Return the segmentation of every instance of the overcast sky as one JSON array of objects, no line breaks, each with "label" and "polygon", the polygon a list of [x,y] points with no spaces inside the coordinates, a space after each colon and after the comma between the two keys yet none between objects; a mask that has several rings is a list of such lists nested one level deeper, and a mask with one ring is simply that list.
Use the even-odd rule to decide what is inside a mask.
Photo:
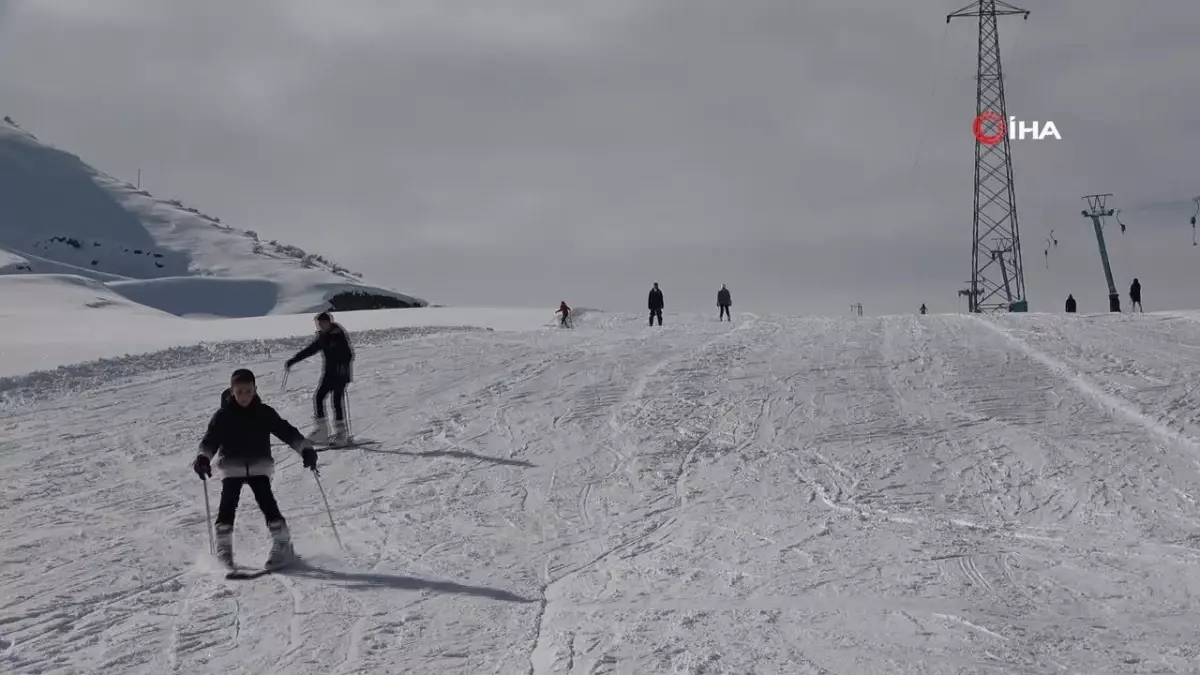
[{"label": "overcast sky", "polygon": [[[108,173],[141,183],[159,197],[177,197],[234,225],[323,254],[385,285],[444,304],[554,306],[563,298],[573,305],[642,312],[651,282],[661,282],[669,312],[712,308],[720,284],[730,285],[736,310],[843,315],[858,301],[868,314],[965,308],[956,294],[970,275],[976,23],[943,18],[966,0],[190,0],[0,0],[0,113]],[[1054,120],[1064,139],[1013,142],[1018,207],[1031,309],[1058,311],[1070,291],[1084,312],[1106,310],[1106,289],[1094,234],[1080,212],[1087,193],[1109,192],[1129,231],[1109,230],[1118,289],[1140,276],[1148,309],[1200,306],[1200,247],[1193,247],[1190,220],[1200,186],[1200,1],[1025,0],[1032,17],[1000,19],[1009,113],[1022,120]],[[1052,229],[1060,245],[1044,258],[1045,240]]]}]

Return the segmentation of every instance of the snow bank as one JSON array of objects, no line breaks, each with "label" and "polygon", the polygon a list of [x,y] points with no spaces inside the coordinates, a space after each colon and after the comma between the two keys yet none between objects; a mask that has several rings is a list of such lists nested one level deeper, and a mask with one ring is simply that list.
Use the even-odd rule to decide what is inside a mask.
[{"label": "snow bank", "polygon": [[[183,346],[240,340],[269,340],[311,335],[314,329],[312,313],[209,320],[181,317],[140,304],[101,283],[78,276],[62,275],[0,276],[0,317],[7,327],[0,335],[0,377],[24,374],[92,360],[150,353]],[[544,330],[545,310],[472,308],[414,308],[335,313],[335,317],[352,332],[405,328],[470,327],[503,331]],[[132,295],[152,296],[164,290],[155,284],[121,284],[117,286]],[[251,287],[229,279],[227,284],[213,279],[205,291],[220,289],[234,294]],[[182,290],[206,286],[183,280],[179,284]],[[199,296],[192,309],[203,309],[204,297]]]},{"label": "snow bank", "polygon": [[8,329],[14,328],[13,324],[36,325],[40,329],[72,327],[91,316],[87,310],[104,310],[99,316],[105,321],[116,323],[123,319],[170,319],[174,317],[125,298],[101,282],[78,275],[39,274],[0,276],[0,315],[6,319]]},{"label": "snow bank", "polygon": [[271,280],[251,278],[181,277],[159,279],[113,282],[108,285],[112,290],[133,301],[180,317],[199,316],[251,317],[269,314],[277,305],[280,292],[279,285]]}]

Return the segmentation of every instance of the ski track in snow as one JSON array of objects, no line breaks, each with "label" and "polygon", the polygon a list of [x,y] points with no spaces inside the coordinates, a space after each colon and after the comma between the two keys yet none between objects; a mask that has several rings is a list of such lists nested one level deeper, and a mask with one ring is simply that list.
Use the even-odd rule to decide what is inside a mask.
[{"label": "ski track in snow", "polygon": [[[1200,324],[1166,316],[1073,317],[1026,315],[787,319],[755,316],[740,324],[673,316],[662,329],[609,319],[602,326],[530,333],[457,332],[362,346],[350,395],[355,432],[379,445],[321,452],[322,478],[346,550],[337,549],[317,487],[290,449],[277,450],[276,492],[303,561],[292,569],[250,581],[225,581],[208,553],[203,490],[188,464],[231,368],[279,371],[279,353],[268,358],[256,343],[224,345],[225,360],[154,357],[166,370],[140,374],[119,361],[121,380],[104,385],[99,363],[87,367],[87,385],[61,375],[51,389],[3,409],[0,469],[7,485],[0,497],[0,671],[26,675],[168,673],[491,673],[499,675],[912,673],[1199,673],[1194,593],[1200,592],[1200,407]],[[275,375],[260,384],[265,399],[298,426],[307,427],[318,367],[296,368],[282,394]],[[270,545],[260,513],[246,490],[235,530],[235,556],[243,565],[260,565]]]}]

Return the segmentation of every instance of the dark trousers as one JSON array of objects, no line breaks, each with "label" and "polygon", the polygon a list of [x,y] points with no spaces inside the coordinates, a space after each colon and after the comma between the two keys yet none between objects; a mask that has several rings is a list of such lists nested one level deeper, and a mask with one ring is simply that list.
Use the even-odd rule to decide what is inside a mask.
[{"label": "dark trousers", "polygon": [[720,315],[719,320],[722,318],[729,318],[731,322],[729,307],[729,305],[720,305]]},{"label": "dark trousers", "polygon": [[314,410],[316,418],[322,419],[326,418],[325,398],[332,393],[333,399],[334,418],[339,421],[344,420],[344,405],[345,393],[348,383],[345,378],[331,373],[325,373],[314,396]]},{"label": "dark trousers", "polygon": [[560,321],[560,325],[564,327],[569,327],[569,318],[567,313],[562,313]]},{"label": "dark trousers", "polygon": [[662,308],[656,309],[650,309],[649,325],[654,325],[654,320],[657,316],[659,326],[663,325],[662,324]]},{"label": "dark trousers", "polygon": [[243,485],[248,484],[268,524],[284,520],[273,494],[269,476],[252,476],[250,477],[231,477],[222,479],[222,488],[216,525],[233,525]]}]

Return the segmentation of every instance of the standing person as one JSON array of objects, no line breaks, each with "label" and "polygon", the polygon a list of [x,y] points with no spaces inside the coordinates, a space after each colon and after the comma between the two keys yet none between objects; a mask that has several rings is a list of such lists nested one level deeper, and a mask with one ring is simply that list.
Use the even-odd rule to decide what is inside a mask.
[{"label": "standing person", "polygon": [[[321,352],[324,360],[323,374],[318,388],[314,395],[314,420],[316,427],[310,439],[315,443],[338,445],[349,442],[348,433],[345,421],[345,389],[352,380],[352,368],[354,353],[347,334],[341,325],[334,322],[328,312],[323,312],[314,317],[319,331],[313,342],[286,362],[285,367],[288,371],[295,364]],[[331,438],[326,416],[325,398],[332,394],[333,398],[334,418],[334,433]]]},{"label": "standing person", "polygon": [[920,314],[922,315],[926,315],[927,313],[927,308],[925,304],[923,303],[919,309]]},{"label": "standing person", "polygon": [[1144,306],[1142,306],[1141,293],[1141,285],[1138,279],[1136,277],[1132,283],[1130,288],[1131,308],[1131,312],[1135,307],[1144,313]]},{"label": "standing person", "polygon": [[665,305],[662,291],[660,290],[658,282],[654,282],[648,298],[648,307],[650,312],[649,325],[653,326],[656,316],[660,327],[662,324],[662,312]]},{"label": "standing person", "polygon": [[1076,313],[1077,308],[1077,304],[1072,294],[1069,294],[1065,304],[1065,309],[1066,313]]},{"label": "standing person", "polygon": [[731,294],[726,285],[723,284],[717,295],[717,303],[720,310],[719,321],[724,318],[728,318],[731,320],[729,309],[731,305]]},{"label": "standing person", "polygon": [[264,517],[272,538],[272,548],[264,567],[273,568],[285,563],[294,555],[287,523],[280,511],[271,487],[274,464],[269,436],[274,435],[300,454],[305,468],[316,470],[317,452],[302,433],[261,400],[257,392],[254,373],[247,369],[238,369],[231,375],[231,386],[222,393],[220,407],[210,420],[192,468],[204,480],[212,476],[212,458],[217,457],[216,467],[222,475],[222,487],[217,517],[215,521],[217,556],[225,566],[233,568],[232,530],[243,485],[249,485]]},{"label": "standing person", "polygon": [[565,328],[569,328],[570,326],[568,319],[571,310],[565,301],[561,301],[558,311],[560,315],[560,325]]}]

